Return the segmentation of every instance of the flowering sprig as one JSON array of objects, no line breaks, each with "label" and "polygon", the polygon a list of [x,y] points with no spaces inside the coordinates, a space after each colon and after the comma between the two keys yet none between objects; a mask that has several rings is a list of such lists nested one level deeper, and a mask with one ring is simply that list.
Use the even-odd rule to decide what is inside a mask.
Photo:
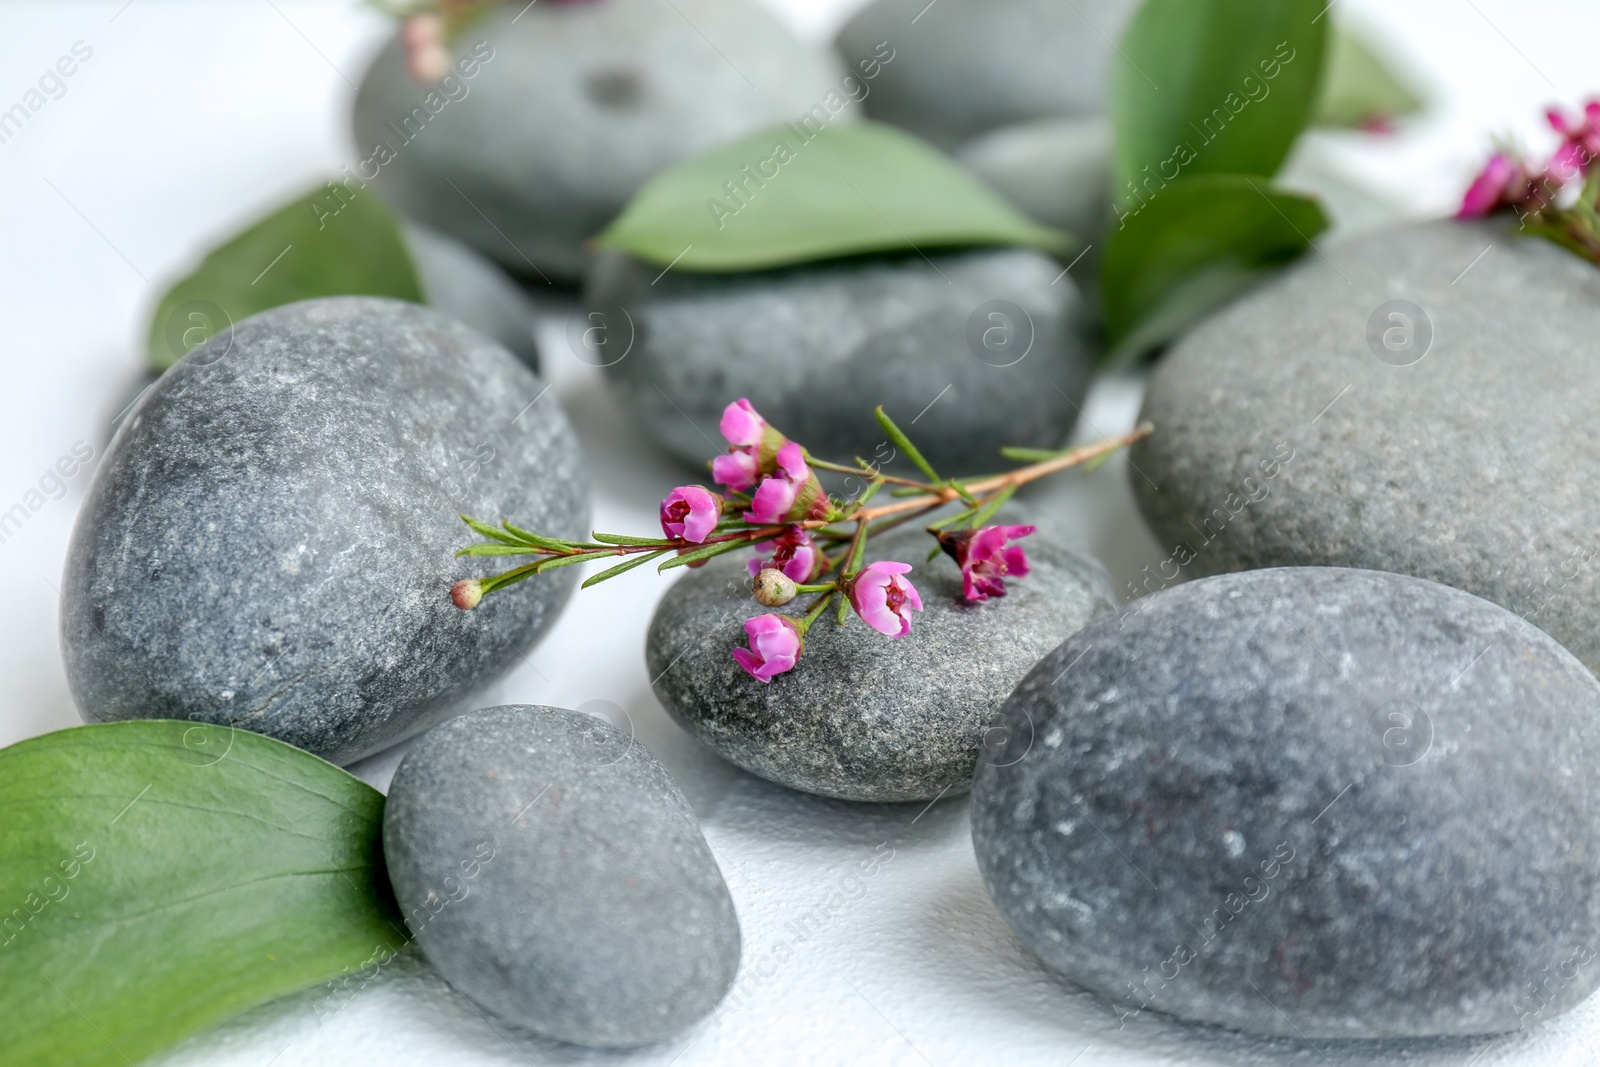
[{"label": "flowering sprig", "polygon": [[[495,8],[504,5],[508,0],[372,0],[375,6],[401,20],[400,42],[405,53],[408,72],[417,82],[427,85],[436,84],[449,72],[452,60],[448,44],[463,27]],[[596,0],[547,0],[555,4],[592,3]]]},{"label": "flowering sprig", "polygon": [[[1034,526],[988,524],[1022,485],[1089,461],[1100,461],[1152,432],[1148,423],[1122,437],[1071,450],[1002,449],[1002,456],[1027,464],[1003,474],[965,479],[941,478],[906,435],[879,406],[876,419],[896,449],[926,477],[920,480],[888,474],[863,460],[842,464],[821,460],[768,424],[744,398],[725,408],[720,428],[730,448],[709,465],[722,494],[698,485],[677,486],[660,504],[661,538],[594,533],[588,542],[543,537],[504,522],[500,529],[462,515],[464,521],[487,540],[458,551],[465,556],[538,556],[537,560],[492,577],[459,581],[450,592],[457,607],[471,610],[491,591],[564,566],[616,557],[625,560],[585,580],[585,588],[657,560],[657,570],[702,565],[717,555],[749,547],[762,555],[748,563],[756,602],[778,608],[804,594],[816,597],[802,616],[768,613],[745,621],[748,648],[730,650],[736,662],[764,684],[795,666],[803,653],[807,634],[833,605],[838,625],[844,625],[852,608],[865,624],[891,638],[906,637],[924,604],[908,577],[912,565],[891,561],[864,562],[870,538],[959,501],[961,509],[926,528],[938,541],[928,559],[944,550],[962,570],[964,599],[975,602],[1006,595],[1005,580],[1026,577],[1030,566],[1019,541],[1035,532]],[[841,503],[824,492],[817,470],[861,478],[865,486],[856,498]],[[871,504],[885,489],[894,502]]]},{"label": "flowering sprig", "polygon": [[1554,107],[1545,114],[1550,125],[1561,137],[1561,143],[1542,167],[1528,162],[1506,147],[1493,154],[1465,193],[1457,218],[1474,218],[1509,210],[1518,216],[1524,228],[1554,241],[1596,263],[1600,261],[1600,165],[1600,99],[1588,102],[1581,116],[1573,117]]}]

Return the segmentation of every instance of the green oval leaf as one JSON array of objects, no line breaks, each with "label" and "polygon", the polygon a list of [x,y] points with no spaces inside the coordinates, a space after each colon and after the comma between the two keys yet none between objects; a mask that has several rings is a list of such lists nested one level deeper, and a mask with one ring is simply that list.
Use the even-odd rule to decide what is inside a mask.
[{"label": "green oval leaf", "polygon": [[1031,221],[944,154],[910,134],[881,123],[864,121],[815,129],[792,122],[744,137],[666,170],[648,182],[598,240],[601,245],[624,250],[641,259],[682,270],[708,272],[750,271],[856,254],[986,245],[1022,245],[1064,252],[1071,239]]},{"label": "green oval leaf", "polygon": [[1115,135],[1115,197],[1122,207],[1136,206],[1171,181],[1206,174],[1274,175],[1310,118],[1317,97],[1327,28],[1326,0],[1146,0],[1126,32],[1111,74],[1111,111]]},{"label": "green oval leaf", "polygon": [[382,795],[347,773],[297,748],[245,731],[193,723],[155,720],[76,727],[24,741],[0,751],[0,997],[6,1007],[5,1063],[86,1067],[133,1062],[231,1014],[305,987],[387,960],[408,938],[395,909],[381,858]]},{"label": "green oval leaf", "polygon": [[1359,36],[1335,25],[1330,37],[1323,84],[1314,120],[1318,126],[1358,128],[1389,121],[1420,110],[1423,101]]},{"label": "green oval leaf", "polygon": [[1297,258],[1330,223],[1316,201],[1275,189],[1266,181],[1243,175],[1212,175],[1172,183],[1109,235],[1100,278],[1106,331],[1113,344],[1112,359],[1120,359],[1149,350],[1176,336],[1182,329],[1250,284],[1260,271]]},{"label": "green oval leaf", "polygon": [[152,367],[163,371],[211,335],[261,311],[305,299],[338,295],[385,296],[422,303],[425,295],[394,215],[369,191],[339,186],[322,186],[280,208],[209,252],[198,267],[167,290],[156,309],[147,341]]}]

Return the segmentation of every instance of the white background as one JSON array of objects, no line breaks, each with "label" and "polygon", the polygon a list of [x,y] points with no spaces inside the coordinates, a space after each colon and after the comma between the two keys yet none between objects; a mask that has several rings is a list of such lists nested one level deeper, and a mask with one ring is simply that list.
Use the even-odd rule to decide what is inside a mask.
[{"label": "white background", "polygon": [[[734,894],[745,936],[742,1007],[725,1009],[676,1041],[630,1054],[596,1053],[548,1043],[487,1020],[407,954],[335,1017],[319,1024],[308,995],[285,999],[193,1039],[160,1062],[172,1065],[669,1063],[1106,1064],[1244,1064],[1592,1065],[1600,1061],[1600,1019],[1594,1002],[1531,1033],[1491,1040],[1373,1045],[1262,1041],[1145,1015],[1120,1030],[1110,1004],[1048,975],[1016,943],[984,896],[970,849],[965,801],[949,798],[930,807],[853,805],[797,794],[749,777],[707,754],[669,722],[651,694],[642,659],[644,624],[665,583],[642,571],[577,596],[543,645],[485,701],[544,703],[624,714],[639,738],[671,767],[699,812]],[[0,10],[0,111],[80,40],[95,54],[0,152],[0,344],[7,379],[0,393],[0,511],[17,501],[79,440],[100,450],[141,369],[144,325],[162,287],[210,242],[352,158],[346,125],[354,84],[389,27],[383,18],[353,1],[6,3]],[[1430,114],[1393,139],[1321,134],[1304,143],[1289,177],[1361,205],[1360,222],[1450,211],[1495,134],[1546,146],[1542,107],[1600,90],[1600,12],[1591,0],[1340,0],[1333,14],[1366,27],[1398,66],[1434,97]],[[78,723],[58,654],[57,591],[69,531],[89,475],[79,474],[66,498],[46,504],[0,551],[0,745]],[[596,528],[648,532],[656,500],[678,473],[657,461],[629,459],[644,447],[605,397],[593,372],[566,351],[558,306],[542,331],[546,370],[584,439],[597,479]],[[1100,553],[1122,580],[1162,555],[1132,512],[1121,461],[1035,496],[1052,522]],[[1139,383],[1120,379],[1098,388],[1080,439],[1121,432],[1134,422]],[[825,39],[856,4],[855,0],[769,0],[803,34]],[[859,888],[845,874],[892,848],[893,857]],[[398,753],[358,768],[382,788]]]}]

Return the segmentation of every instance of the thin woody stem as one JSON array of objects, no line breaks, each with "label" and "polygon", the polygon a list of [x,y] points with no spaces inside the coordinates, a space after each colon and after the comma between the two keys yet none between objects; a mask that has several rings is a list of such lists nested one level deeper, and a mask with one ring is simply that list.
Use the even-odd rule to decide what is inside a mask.
[{"label": "thin woody stem", "polygon": [[[1020,486],[1133,444],[1154,432],[1151,423],[1144,423],[1131,432],[1120,437],[1081,447],[1048,460],[1022,467],[1008,473],[965,485],[966,492],[976,497],[1011,486]],[[960,498],[961,494],[954,488],[946,488],[937,492],[859,511],[851,518],[859,522],[868,522],[894,515],[931,510]],[[800,524],[809,528],[818,528],[828,525],[826,521],[814,520]]]}]

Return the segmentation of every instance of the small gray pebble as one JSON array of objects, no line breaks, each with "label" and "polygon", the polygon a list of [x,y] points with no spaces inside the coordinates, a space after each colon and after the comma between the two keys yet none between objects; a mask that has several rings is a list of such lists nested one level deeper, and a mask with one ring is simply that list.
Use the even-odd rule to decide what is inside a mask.
[{"label": "small gray pebble", "polygon": [[1592,669],[1600,669],[1600,629],[1593,606],[1599,597],[1600,453],[1593,445],[1594,397],[1600,394],[1600,363],[1583,356],[1600,330],[1600,269],[1543,239],[1520,235],[1504,223],[1440,221],[1400,226],[1339,242],[1277,276],[1198,327],[1172,349],[1150,381],[1142,413],[1157,429],[1130,457],[1149,479],[1133,478],[1140,506],[1170,557],[1159,569],[1165,579],[1255,567],[1300,564],[1363,567],[1426,577],[1483,596],[1547,630]]},{"label": "small gray pebble", "polygon": [[1600,983],[1600,821],[1600,683],[1550,637],[1488,601],[1429,581],[1372,571],[1293,567],[1246,572],[1179,585],[1088,627],[1043,660],[1008,699],[998,723],[1006,743],[979,767],[973,790],[973,838],[986,888],[1018,936],[1053,969],[1106,997],[1122,1021],[1147,1010],[1295,1039],[1473,1035],[1531,1027],[1576,1005]]},{"label": "small gray pebble", "polygon": [[687,802],[664,767],[635,739],[600,718],[549,706],[502,706],[470,713],[434,728],[405,756],[392,781],[384,817],[384,852],[399,905],[428,962],[459,991],[498,1016],[549,1037],[589,1046],[628,1047],[664,1040],[709,1014],[731,985],[739,964],[741,936],[729,891]]},{"label": "small gray pebble", "polygon": [[838,48],[851,66],[871,60],[885,41],[895,52],[872,83],[864,105],[870,117],[900,125],[948,149],[999,126],[1051,117],[1096,115],[1104,111],[1114,45],[1139,5],[1137,0],[937,0],[876,0],[854,16],[839,33]]},{"label": "small gray pebble", "polygon": [[586,302],[608,331],[607,343],[619,353],[606,371],[607,384],[650,434],[680,459],[700,469],[725,446],[717,431],[723,407],[744,396],[770,423],[822,456],[845,462],[856,456],[884,465],[896,457],[873,413],[881,403],[942,474],[981,474],[1005,468],[1001,447],[1058,448],[1076,420],[1095,358],[1083,333],[1089,309],[1056,260],[1030,249],[1000,249],[941,254],[863,257],[746,274],[704,275],[671,272],[613,253],[601,257],[591,278]]},{"label": "small gray pebble", "polygon": [[869,542],[868,559],[894,559],[914,566],[909,578],[924,602],[908,636],[891,640],[852,615],[842,631],[829,613],[813,627],[798,665],[766,685],[747,674],[729,653],[747,644],[743,621],[769,610],[799,617],[814,600],[807,595],[779,609],[764,609],[751,598],[745,552],[720,557],[684,577],[666,593],[649,628],[646,657],[656,694],[680,725],[731,763],[790,788],[850,800],[887,802],[931,799],[967,791],[993,715],[1012,688],[1046,651],[1115,605],[1109,579],[1097,563],[1039,533],[1021,540],[1034,570],[1028,577],[1007,580],[1008,595],[975,605],[964,602],[959,568],[946,556],[925,560],[935,540],[916,525],[885,533]]},{"label": "small gray pebble", "polygon": [[69,547],[62,597],[62,640],[68,680],[83,717],[100,722],[154,716],[230,724],[273,736],[341,763],[352,762],[428,726],[513,665],[550,624],[574,585],[570,576],[552,575],[503,590],[469,613],[455,609],[447,594],[456,580],[504,570],[505,560],[457,560],[453,551],[478,539],[457,518],[462,511],[491,522],[507,518],[556,536],[584,536],[588,486],[575,437],[557,403],[539,378],[492,341],[433,310],[391,299],[336,297],[288,305],[253,316],[195,349],[156,383],[127,417],[96,473]]},{"label": "small gray pebble", "polygon": [[[409,77],[397,36],[376,56],[356,95],[352,125],[363,169],[383,195],[410,216],[468,243],[531,282],[576,282],[588,261],[584,243],[605,228],[643,183],[662,169],[728,140],[794,119],[841,91],[844,73],[828,50],[799,40],[763,5],[752,0],[599,0],[590,3],[503,5],[463,31],[455,49],[456,68],[438,87],[423,86]],[[847,102],[831,121],[848,121],[856,109]]]}]

